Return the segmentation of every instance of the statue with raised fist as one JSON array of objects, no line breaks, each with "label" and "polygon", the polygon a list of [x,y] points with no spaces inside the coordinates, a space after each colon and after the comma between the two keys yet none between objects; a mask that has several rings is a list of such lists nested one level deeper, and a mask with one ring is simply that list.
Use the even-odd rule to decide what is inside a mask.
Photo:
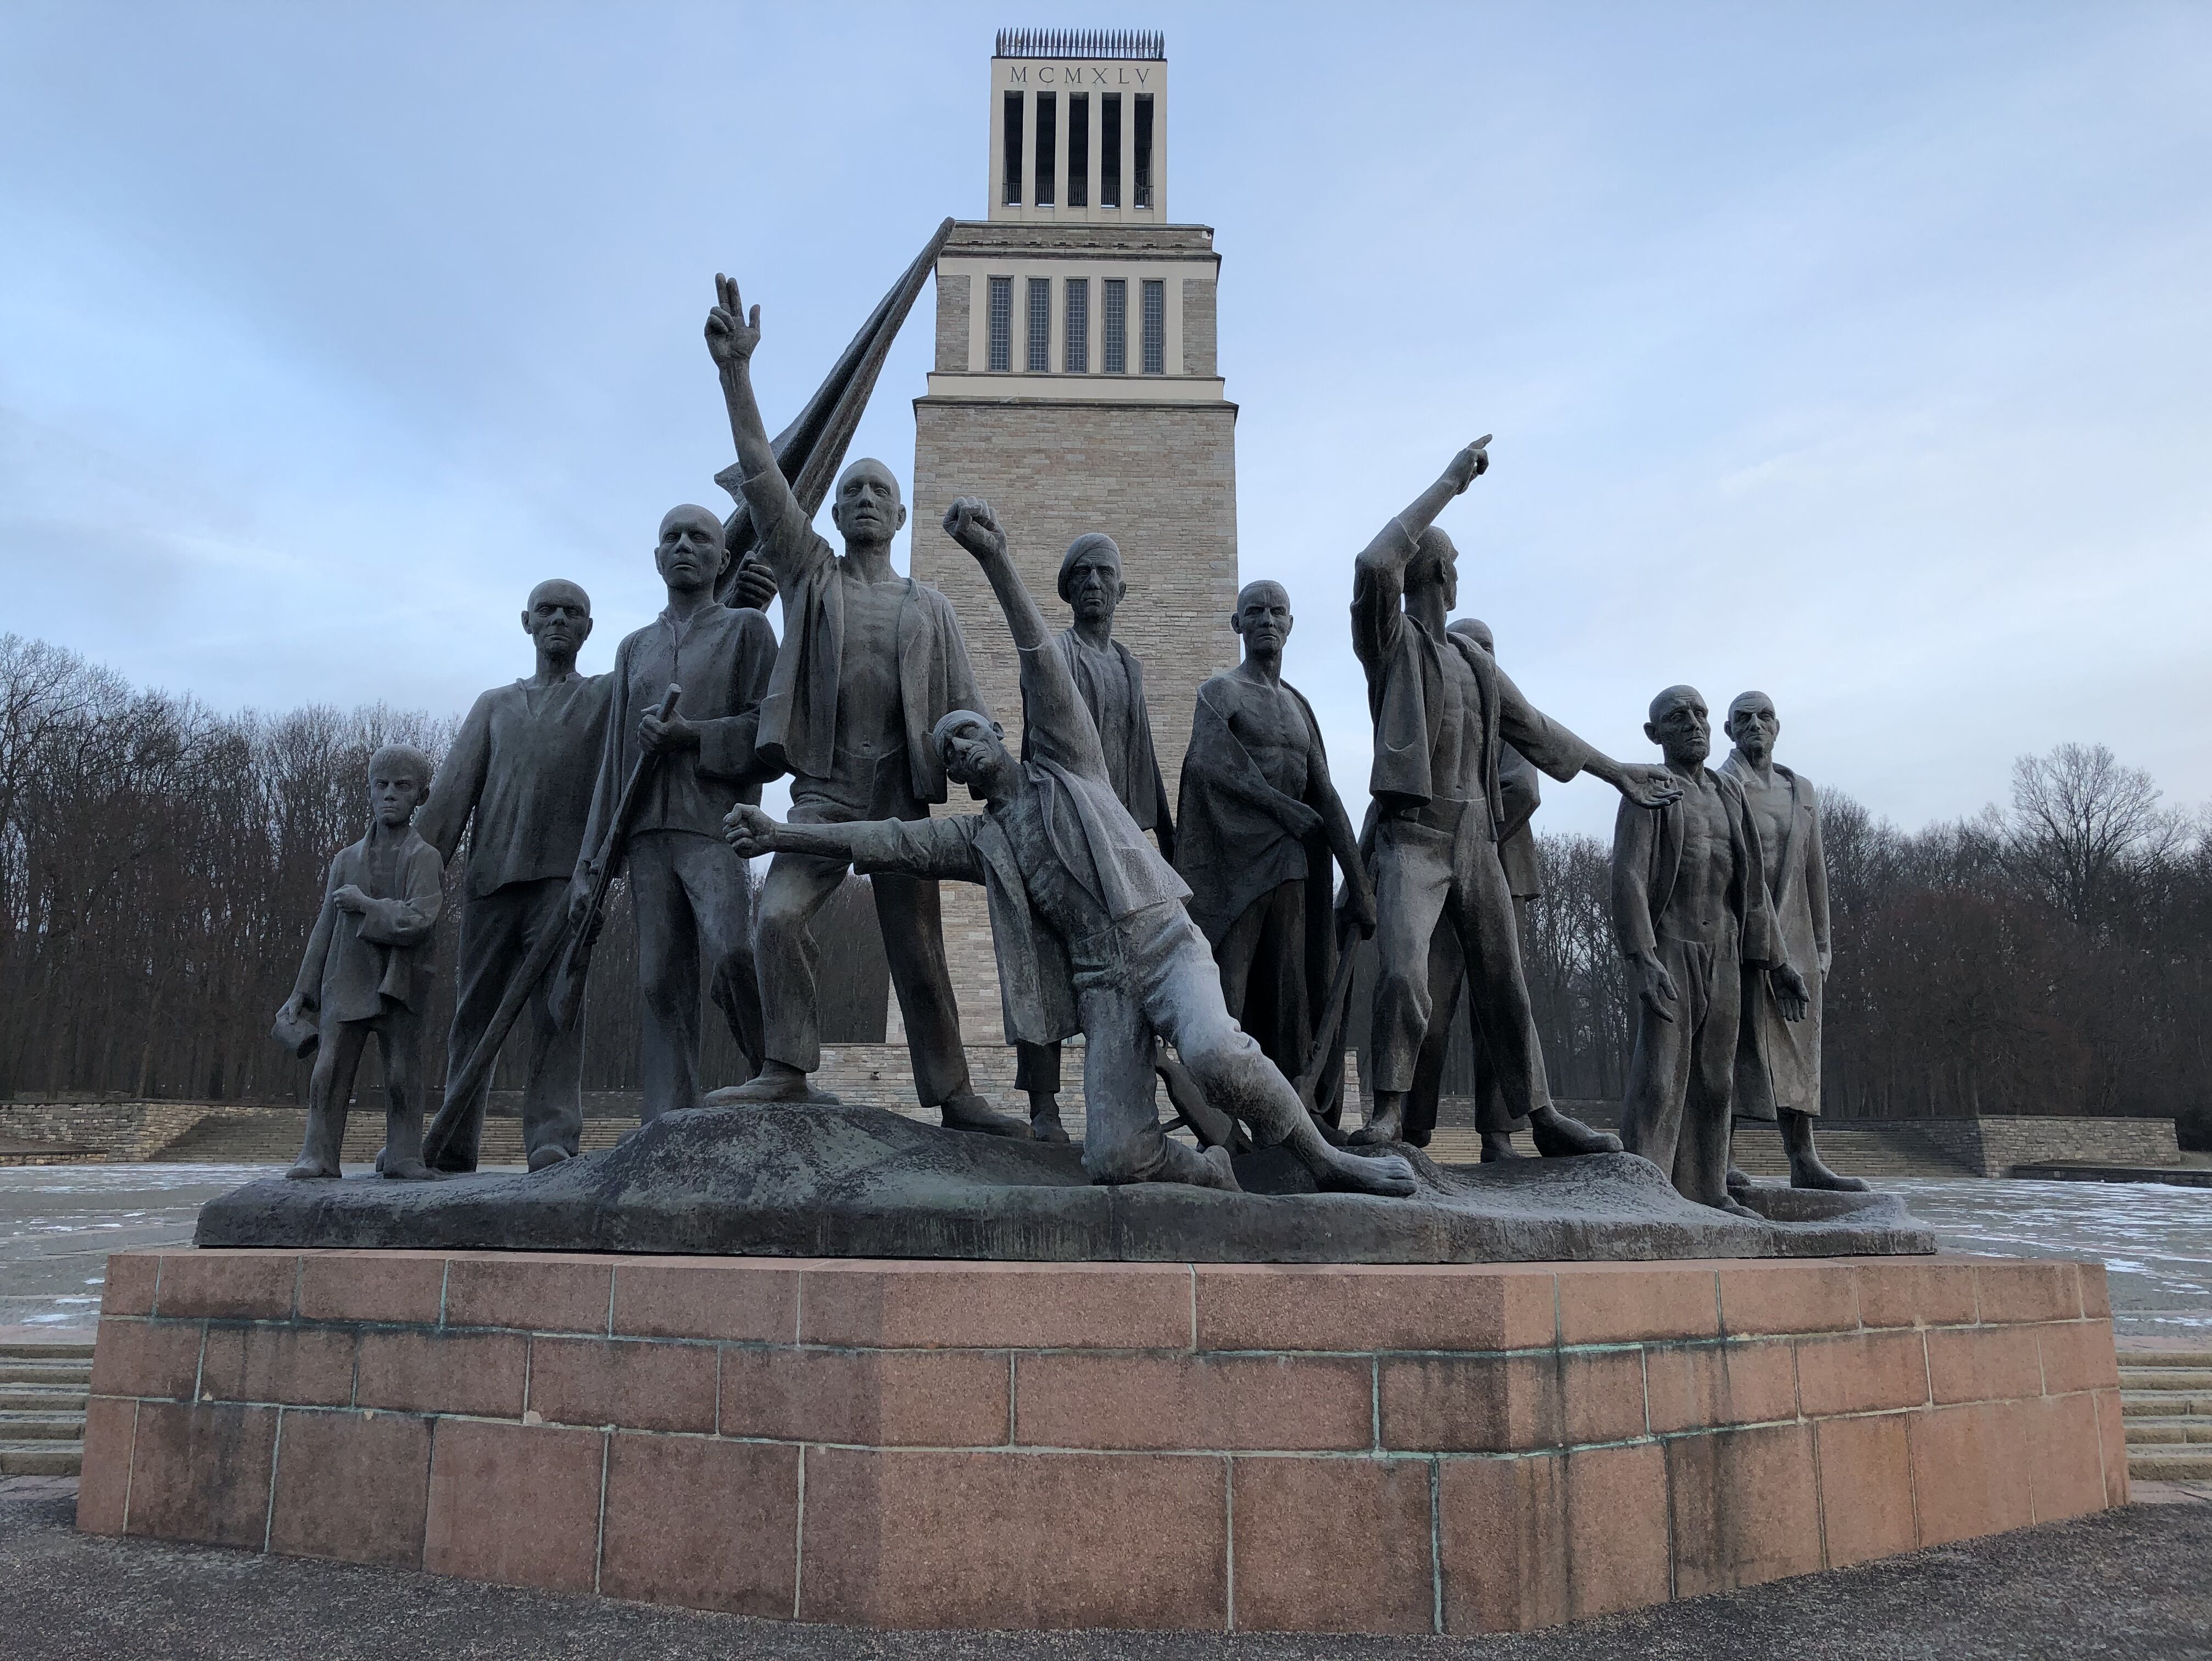
[{"label": "statue with raised fist", "polygon": [[[1103,532],[1088,532],[1073,539],[1064,556],[1056,584],[1060,596],[1073,611],[1073,624],[1054,638],[1097,730],[1114,792],[1139,828],[1153,832],[1163,856],[1173,861],[1176,835],[1153,744],[1140,662],[1112,633],[1115,615],[1127,592],[1120,547]],[[1030,1098],[1031,1132],[1039,1141],[1066,1141],[1057,1098],[1061,1081],[1060,1045],[1018,1044],[1016,1087]]]},{"label": "statue with raised fist", "polygon": [[983,813],[940,818],[777,824],[755,808],[738,808],[730,817],[732,843],[744,854],[799,852],[869,871],[981,882],[987,891],[1009,1041],[1044,1043],[1084,1034],[1088,1121],[1082,1159],[1094,1183],[1170,1182],[1231,1189],[1238,1185],[1226,1147],[1188,1147],[1164,1133],[1155,1096],[1157,1041],[1167,1039],[1209,1107],[1244,1123],[1261,1146],[1285,1143],[1323,1186],[1401,1196],[1414,1191],[1413,1168],[1398,1155],[1360,1156],[1329,1146],[1285,1077],[1228,1013],[1211,951],[1182,904],[1188,889],[1152,845],[1113,789],[1104,749],[1064,656],[1050,646],[1044,620],[1023,583],[988,505],[963,497],[946,514],[945,530],[978,561],[1004,611],[1018,652],[1030,740],[1028,760],[1015,759],[995,722],[979,711],[954,710],[939,719],[932,735],[947,773],[986,803]]}]

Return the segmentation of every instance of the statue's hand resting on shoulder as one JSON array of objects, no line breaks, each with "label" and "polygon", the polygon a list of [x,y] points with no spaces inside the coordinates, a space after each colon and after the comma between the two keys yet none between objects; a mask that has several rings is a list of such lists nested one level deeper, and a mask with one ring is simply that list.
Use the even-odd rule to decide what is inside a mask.
[{"label": "statue's hand resting on shoulder", "polygon": [[1681,795],[1681,782],[1663,765],[1644,764],[1624,764],[1616,785],[1622,795],[1642,808],[1656,809],[1668,806]]},{"label": "statue's hand resting on shoulder", "polygon": [[948,535],[979,560],[1004,556],[1008,540],[988,503],[979,498],[963,496],[953,501],[944,519],[944,528]]},{"label": "statue's hand resting on shoulder", "polygon": [[742,803],[734,806],[723,821],[724,838],[740,856],[750,859],[775,852],[775,834],[780,827],[775,820],[757,806]]},{"label": "statue's hand resting on shoulder", "polygon": [[715,279],[718,301],[706,319],[705,332],[710,352],[718,365],[742,364],[749,362],[761,338],[759,306],[753,307],[749,320],[735,281],[718,273]]}]

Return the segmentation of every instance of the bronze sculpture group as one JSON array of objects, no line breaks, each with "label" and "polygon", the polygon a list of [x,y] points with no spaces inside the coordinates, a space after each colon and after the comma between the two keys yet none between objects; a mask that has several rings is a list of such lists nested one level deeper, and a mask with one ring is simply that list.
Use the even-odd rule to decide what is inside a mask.
[{"label": "bronze sculpture group", "polygon": [[[952,1129],[1060,1141],[1060,1044],[1081,1034],[1091,1180],[1237,1188],[1231,1148],[1284,1145],[1322,1186],[1391,1196],[1413,1191],[1413,1170],[1393,1148],[1430,1141],[1449,1034],[1463,993],[1474,1042],[1484,1160],[1506,1159],[1524,1126],[1542,1156],[1641,1153],[1691,1200],[1750,1217],[1728,1154],[1732,1114],[1778,1121],[1796,1187],[1863,1189],[1818,1159],[1820,984],[1828,968],[1826,886],[1813,788],[1771,758],[1779,724],[1771,698],[1746,692],[1729,711],[1729,760],[1712,771],[1706,704],[1686,685],[1660,693],[1645,728],[1664,764],[1613,761],[1535,709],[1499,666],[1484,624],[1456,621],[1457,551],[1434,520],[1488,467],[1487,439],[1468,445],[1356,558],[1351,615],[1375,733],[1367,824],[1356,835],[1335,789],[1313,710],[1281,673],[1293,615],[1281,584],[1255,581],[1237,596],[1242,662],[1201,686],[1174,812],[1157,764],[1140,663],[1111,633],[1127,586],[1121,549],[1095,532],[1069,547],[1057,583],[1073,626],[1050,635],[988,503],[961,498],[943,530],[979,562],[1018,654],[1024,738],[1017,757],[979,696],[959,623],[942,593],[891,569],[889,545],[907,517],[896,476],[872,459],[846,466],[832,496],[842,555],[814,532],[783,441],[769,441],[750,384],[760,317],[721,277],[706,333],[725,392],[738,463],[723,476],[742,503],[730,524],[688,504],[664,517],[654,551],[667,608],[622,642],[605,676],[577,673],[591,602],[573,582],[541,582],[522,617],[537,653],[533,675],[479,698],[434,783],[419,753],[388,746],[373,763],[371,831],[341,854],[280,1033],[319,1047],[298,1178],[335,1177],[355,1064],[371,1032],[382,1043],[389,1102],[383,1174],[414,1178],[475,1169],[491,1056],[526,1009],[531,1037],[523,1133],[532,1171],[577,1157],[583,1053],[574,995],[609,878],[626,869],[638,928],[644,1121],[699,1104],[702,992],[726,1018],[752,1074],[717,1104],[822,1103],[814,918],[849,870],[870,876],[921,1102]],[[1638,1029],[1620,1139],[1571,1118],[1553,1104],[1522,960],[1520,913],[1538,891],[1531,829],[1539,779],[1588,772],[1621,793],[1613,861],[1614,927],[1638,988]],[[1005,1016],[1030,1123],[994,1111],[971,1083],[939,919],[942,880],[977,881],[988,894]],[[441,883],[469,831],[447,1098],[425,1137],[418,1079],[420,982]],[[1340,1125],[1344,1003],[1355,940],[1374,938],[1367,1122],[1347,1137]],[[1162,1072],[1197,1146],[1167,1134],[1155,1098]],[[781,824],[758,807],[763,783],[788,775],[793,808]],[[957,783],[985,805],[980,814],[933,816]],[[773,856],[757,901],[744,861]],[[781,642],[762,608],[782,599]]]}]

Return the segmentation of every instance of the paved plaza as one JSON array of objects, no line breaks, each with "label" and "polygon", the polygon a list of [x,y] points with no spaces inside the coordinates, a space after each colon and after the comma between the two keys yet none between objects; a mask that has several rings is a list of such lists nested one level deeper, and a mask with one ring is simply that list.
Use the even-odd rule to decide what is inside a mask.
[{"label": "paved plaza", "polygon": [[1099,1633],[1048,1634],[854,1631],[511,1589],[411,1573],[159,1542],[82,1536],[72,1530],[73,1483],[0,1483],[0,1584],[9,1587],[8,1654],[11,1661],[292,1661],[300,1657],[542,1661],[620,1655],[634,1661],[902,1660],[1200,1661],[1214,1657],[1270,1661],[1457,1655],[1644,1661],[1724,1656],[1734,1661],[1868,1657],[1868,1661],[2152,1661],[2212,1655],[2212,1505],[2146,1505],[1530,1634],[1468,1639]]}]

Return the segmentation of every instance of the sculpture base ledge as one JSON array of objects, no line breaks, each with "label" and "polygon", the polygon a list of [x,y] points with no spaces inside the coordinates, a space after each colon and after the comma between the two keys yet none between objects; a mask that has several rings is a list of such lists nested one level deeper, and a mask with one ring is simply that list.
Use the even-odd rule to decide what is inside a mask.
[{"label": "sculpture base ledge", "polygon": [[95,1356],[77,1524],[86,1530],[402,1567],[470,1579],[853,1627],[1429,1632],[1521,1630],[1832,1567],[2126,1502],[2118,1383],[2101,1264],[1966,1257],[1388,1266],[934,1262],[480,1252],[185,1249],[112,1256]]}]

